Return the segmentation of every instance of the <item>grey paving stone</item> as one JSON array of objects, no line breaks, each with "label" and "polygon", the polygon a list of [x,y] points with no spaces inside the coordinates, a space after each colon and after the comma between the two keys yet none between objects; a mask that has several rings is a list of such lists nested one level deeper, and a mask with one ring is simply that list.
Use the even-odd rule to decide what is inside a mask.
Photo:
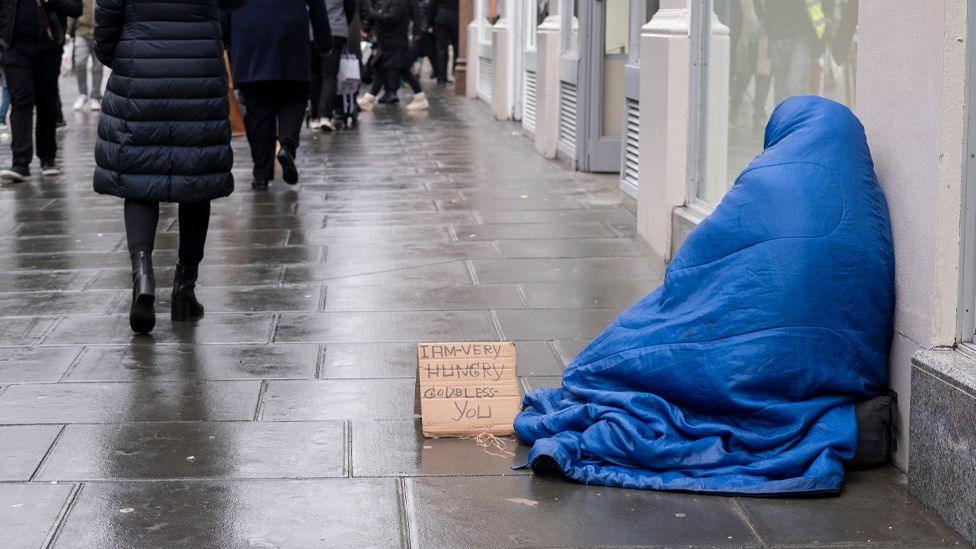
[{"label": "grey paving stone", "polygon": [[0,421],[7,424],[43,424],[76,423],[248,420],[254,418],[260,387],[260,381],[182,382],[161,382],[151,381],[142,383],[86,383],[19,385],[8,386],[0,395]]},{"label": "grey paving stone", "polygon": [[484,311],[405,311],[399,312],[315,313],[285,313],[280,316],[274,341],[287,342],[384,342],[409,341],[413,342],[430,341],[474,341],[497,340],[499,336],[489,314]]},{"label": "grey paving stone", "polygon": [[105,313],[116,295],[115,291],[88,291],[86,292],[43,292],[21,293],[0,293],[0,316],[10,317],[85,314],[94,314]]},{"label": "grey paving stone", "polygon": [[500,310],[496,312],[503,334],[503,339],[510,339],[518,337],[535,340],[556,339],[593,339],[617,316],[618,311],[611,309],[566,309],[564,310]]},{"label": "grey paving stone", "polygon": [[[65,271],[35,272],[27,270],[23,271],[0,272],[0,293],[36,292],[49,291],[69,291],[82,290],[91,284],[97,275],[97,271]],[[20,269],[16,258],[0,255],[0,271],[11,269]]]},{"label": "grey paving stone", "polygon": [[[208,313],[238,313],[292,311],[313,311],[319,309],[322,291],[319,285],[299,287],[243,287],[237,288],[229,287],[197,288],[196,295]],[[167,314],[171,305],[171,287],[157,288],[156,311]],[[122,290],[111,311],[118,314],[128,314],[130,308],[131,290]]]},{"label": "grey paving stone", "polygon": [[284,284],[306,284],[312,282],[320,282],[330,286],[343,285],[412,284],[430,284],[439,282],[445,284],[468,284],[472,282],[471,276],[464,262],[459,260],[449,260],[430,263],[399,262],[334,264],[326,264],[306,266],[288,266],[285,271]]},{"label": "grey paving stone", "polygon": [[346,476],[346,434],[343,422],[294,423],[222,422],[182,422],[178,423],[148,423],[117,425],[68,425],[35,477],[41,481],[197,478],[309,478]]},{"label": "grey paving stone", "polygon": [[533,391],[540,388],[557,388],[562,386],[562,376],[526,376],[520,378],[523,388],[526,393]]},{"label": "grey paving stone", "polygon": [[350,227],[329,227],[321,229],[298,231],[293,231],[289,240],[289,244],[296,245],[319,244],[330,244],[350,242],[407,242],[411,241],[428,242],[447,242],[451,241],[450,231],[446,227],[434,226],[414,226],[382,227],[352,226]]},{"label": "grey paving stone", "polygon": [[527,471],[513,471],[512,467],[526,463],[528,448],[520,444],[515,437],[497,437],[503,448],[496,447],[482,448],[471,438],[424,438],[420,420],[373,420],[352,422],[352,470],[354,476],[469,476],[526,475]]},{"label": "grey paving stone", "polygon": [[477,198],[452,200],[442,200],[437,202],[438,209],[442,211],[469,210],[562,210],[579,209],[584,207],[574,200],[561,197],[557,198],[530,198],[526,199],[514,198],[509,199]]},{"label": "grey paving stone", "polygon": [[380,202],[348,200],[344,201],[332,201],[325,203],[300,203],[296,212],[301,213],[315,212],[330,213],[369,212],[404,212],[425,211],[434,212],[438,211],[433,200],[417,199],[403,199],[401,200],[388,200]]},{"label": "grey paving stone", "polygon": [[0,349],[0,384],[9,383],[44,382],[57,382],[80,353],[82,347],[10,347]]},{"label": "grey paving stone", "polygon": [[124,482],[112,483],[91,483],[83,486],[55,543],[57,548],[130,547],[275,547],[290,548],[325,547],[329,548],[364,547],[398,547],[401,539],[401,521],[398,511],[396,483],[393,479],[329,479],[325,480]]},{"label": "grey paving stone", "polygon": [[408,242],[395,244],[379,242],[368,245],[342,243],[328,246],[326,264],[352,264],[409,261],[418,264],[429,264],[454,260],[475,259],[488,259],[501,257],[492,242],[479,242],[442,242],[424,243]]},{"label": "grey paving stone", "polygon": [[420,478],[406,480],[411,545],[415,547],[609,547],[742,546],[757,547],[761,544],[728,498],[619,489],[575,484],[558,477],[486,477]]},{"label": "grey paving stone", "polygon": [[101,234],[88,234],[67,236],[63,235],[28,237],[14,239],[10,238],[0,238],[0,255],[9,255],[39,253],[89,251],[107,251],[115,249],[123,239],[123,235],[119,233],[103,233]]},{"label": "grey paving stone", "polygon": [[[290,231],[286,229],[240,230],[217,230],[208,230],[206,246],[208,253],[219,248],[248,248],[264,246],[284,246],[288,243]],[[169,232],[160,232],[157,236],[155,242],[155,250],[168,250],[177,249],[179,244],[179,238],[177,233]]]},{"label": "grey paving stone", "polygon": [[639,245],[633,240],[615,238],[611,239],[574,239],[504,240],[496,242],[502,257],[515,259],[522,258],[627,257],[635,257],[640,256],[641,252]]},{"label": "grey paving stone", "polygon": [[157,324],[150,335],[135,335],[130,329],[128,314],[108,315],[77,315],[64,318],[57,325],[44,339],[44,344],[112,344],[131,343],[135,344],[162,343],[268,343],[272,331],[273,316],[269,314],[232,314],[210,313],[196,321],[171,322],[166,314],[168,310],[157,309]]},{"label": "grey paving stone", "polygon": [[485,283],[570,281],[619,280],[631,280],[641,278],[652,280],[656,279],[656,274],[643,258],[564,258],[560,259],[515,259],[493,260],[472,260],[478,281]]},{"label": "grey paving stone", "polygon": [[32,345],[40,341],[41,337],[56,324],[56,318],[49,318],[39,317],[37,318],[0,318],[0,345],[21,346]]},{"label": "grey paving stone", "polygon": [[0,426],[0,481],[29,481],[61,430],[62,426],[58,425],[26,425],[22,426]]},{"label": "grey paving stone", "polygon": [[903,476],[891,467],[878,470],[848,473],[841,496],[837,498],[739,498],[738,502],[765,541],[778,545],[881,544],[903,547],[933,547],[957,545],[962,541],[955,534],[939,523],[909,496]]},{"label": "grey paving stone", "polygon": [[433,213],[427,212],[370,212],[358,213],[326,214],[324,226],[329,227],[386,226],[408,226],[449,225],[455,223],[475,223],[477,220],[471,212],[460,211],[456,212]]},{"label": "grey paving stone", "polygon": [[[214,258],[208,257],[200,268],[199,286],[203,288],[210,287],[257,286],[277,285],[281,277],[284,267],[278,264],[268,265],[249,265],[245,264],[221,265],[213,263]],[[98,277],[92,285],[93,289],[127,289],[131,292],[131,270],[115,269],[107,269],[98,273]],[[154,263],[157,285],[161,288],[168,287],[172,281],[174,269],[162,265],[175,264],[175,258],[167,263],[160,262],[160,254],[154,254]],[[247,261],[243,255],[236,259]]]},{"label": "grey paving stone", "polygon": [[75,365],[65,377],[65,381],[98,381],[195,380],[278,379],[309,379],[315,376],[319,347],[314,344],[233,345],[133,345],[93,346],[86,348]]},{"label": "grey paving stone", "polygon": [[520,285],[526,297],[528,308],[551,309],[576,308],[607,308],[623,310],[647,295],[659,286],[659,281],[645,278],[634,280],[607,280],[592,282],[571,282],[525,283]]},{"label": "grey paving stone", "polygon": [[270,381],[263,402],[261,419],[265,421],[312,421],[354,419],[409,419],[414,417],[417,403],[415,403],[416,383],[414,379],[332,379],[312,382],[302,381]]},{"label": "grey paving stone", "polygon": [[[615,209],[606,209],[604,210],[485,210],[477,212],[482,221],[487,224],[500,223],[591,223],[632,224],[636,221],[633,216]],[[528,187],[535,187],[538,182],[534,182]]]},{"label": "grey paving stone", "polygon": [[541,239],[611,238],[616,235],[606,225],[598,223],[552,223],[548,224],[534,223],[508,224],[455,225],[455,232],[459,241],[484,240]]},{"label": "grey paving stone", "polygon": [[562,339],[554,341],[557,353],[565,364],[567,365],[581,353],[591,342],[592,338],[585,339]]},{"label": "grey paving stone", "polygon": [[556,353],[552,343],[548,341],[516,341],[516,366],[519,375],[525,376],[548,375],[561,375],[564,365]]},{"label": "grey paving stone", "polygon": [[0,522],[3,534],[3,546],[13,548],[33,548],[44,547],[48,539],[54,534],[56,525],[75,487],[71,484],[0,484]]},{"label": "grey paving stone", "polygon": [[442,282],[435,286],[408,285],[358,286],[329,286],[325,306],[325,311],[391,311],[408,310],[412,311],[514,309],[522,309],[524,305],[516,285],[480,285],[450,286]]},{"label": "grey paving stone", "polygon": [[417,352],[415,343],[325,343],[320,371],[320,377],[324,379],[391,378],[408,378],[415,379],[417,374]]}]

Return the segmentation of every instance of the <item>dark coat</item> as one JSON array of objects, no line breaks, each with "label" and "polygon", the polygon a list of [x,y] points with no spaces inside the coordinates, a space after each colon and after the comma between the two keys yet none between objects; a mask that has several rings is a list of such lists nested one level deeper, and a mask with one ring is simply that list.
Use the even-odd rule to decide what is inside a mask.
[{"label": "dark coat", "polygon": [[429,28],[438,25],[457,27],[459,23],[459,11],[458,0],[431,0],[429,11]]},{"label": "dark coat", "polygon": [[233,191],[231,136],[229,121],[228,92],[219,23],[218,0],[172,0],[164,2],[146,2],[135,0],[98,0],[95,15],[94,49],[98,58],[113,70],[103,99],[95,155],[97,165],[93,185],[97,192],[127,198],[156,201],[197,202],[227,196]]},{"label": "dark coat", "polygon": [[[48,17],[48,22],[55,40],[49,40],[43,36],[41,40],[41,45],[59,46],[63,45],[67,27],[67,17],[78,17],[82,14],[83,8],[82,0],[49,0],[46,6]],[[19,1],[15,0],[1,0],[0,5],[0,49],[7,49],[12,45]]]},{"label": "dark coat", "polygon": [[229,51],[232,73],[235,85],[253,82],[276,81],[310,81],[311,54],[309,47],[309,28],[311,24],[315,42],[320,52],[326,53],[330,50],[332,41],[331,32],[323,0],[249,0],[245,6],[231,14],[224,14],[222,20],[224,39]]},{"label": "dark coat", "polygon": [[369,15],[372,30],[375,34],[380,48],[386,53],[392,53],[396,51],[409,49],[409,29],[413,13],[411,0],[376,0],[373,4]]}]

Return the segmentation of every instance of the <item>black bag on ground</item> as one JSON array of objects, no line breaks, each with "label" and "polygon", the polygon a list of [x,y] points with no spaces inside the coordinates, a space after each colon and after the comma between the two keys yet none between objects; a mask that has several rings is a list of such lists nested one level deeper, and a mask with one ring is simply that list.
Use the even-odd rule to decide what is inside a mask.
[{"label": "black bag on ground", "polygon": [[882,466],[890,463],[893,453],[896,449],[896,430],[895,414],[897,399],[897,394],[889,389],[888,393],[871,399],[855,403],[855,411],[858,428],[858,436],[857,449],[853,458],[845,464],[847,470],[859,470]]}]

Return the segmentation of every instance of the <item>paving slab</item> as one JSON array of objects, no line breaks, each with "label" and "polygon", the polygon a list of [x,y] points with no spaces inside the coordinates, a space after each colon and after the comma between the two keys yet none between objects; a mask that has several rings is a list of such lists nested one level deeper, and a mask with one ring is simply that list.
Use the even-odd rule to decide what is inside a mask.
[{"label": "paving slab", "polygon": [[40,382],[58,382],[82,351],[82,346],[72,347],[0,347],[0,384]]},{"label": "paving slab", "polygon": [[62,429],[62,425],[23,425],[21,426],[0,426],[0,482],[13,481],[30,481],[38,467]]},{"label": "paving slab", "polygon": [[35,548],[44,547],[50,538],[54,535],[56,528],[72,494],[77,487],[71,484],[0,484],[0,526],[2,524],[3,546],[14,548]]},{"label": "paving slab", "polygon": [[392,479],[331,479],[327,480],[119,482],[86,484],[80,491],[54,546],[58,548],[133,547],[267,547],[297,548],[398,547],[401,543],[402,520],[399,515],[396,481]]}]

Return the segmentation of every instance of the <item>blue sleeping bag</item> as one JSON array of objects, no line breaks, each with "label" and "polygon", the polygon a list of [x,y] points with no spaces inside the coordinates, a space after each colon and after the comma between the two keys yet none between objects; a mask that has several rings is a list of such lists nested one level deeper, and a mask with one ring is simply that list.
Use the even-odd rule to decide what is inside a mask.
[{"label": "blue sleeping bag", "polygon": [[766,127],[765,150],[742,173],[716,210],[690,235],[669,266],[663,286],[619,315],[565,370],[561,389],[539,389],[527,395],[514,427],[521,440],[532,446],[528,464],[537,470],[555,468],[578,482],[630,488],[757,495],[839,492],[844,473],[843,463],[854,455],[858,435],[853,402],[875,396],[887,385],[887,356],[892,335],[894,261],[887,206],[875,173],[862,125],[845,106],[819,97],[794,97],[779,104]]}]

